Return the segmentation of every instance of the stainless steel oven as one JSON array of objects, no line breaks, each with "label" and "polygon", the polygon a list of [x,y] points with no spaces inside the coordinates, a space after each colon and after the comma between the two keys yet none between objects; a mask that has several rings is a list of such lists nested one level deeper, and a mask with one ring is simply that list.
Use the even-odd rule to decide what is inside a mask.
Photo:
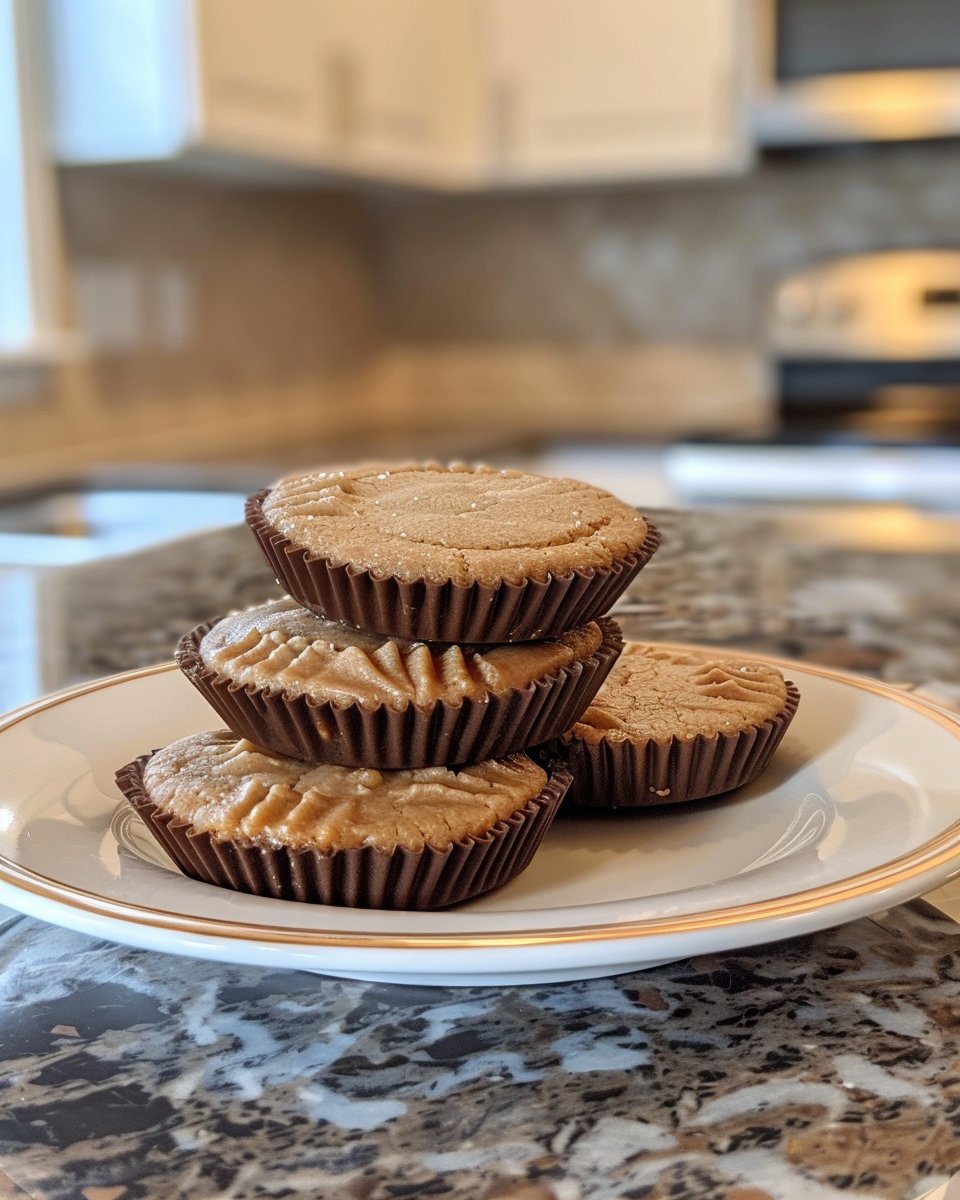
[{"label": "stainless steel oven", "polygon": [[[950,514],[950,545],[958,544],[955,517],[960,511],[960,249],[948,249],[892,250],[824,259],[791,272],[772,288],[768,313],[766,351],[777,419],[769,429],[749,439],[695,438],[668,448],[660,469],[679,503],[843,503],[917,506]],[[912,518],[899,510],[878,518],[873,533],[886,545],[903,530],[910,544]],[[837,536],[862,535],[868,526],[858,509],[849,525],[837,524]],[[832,530],[836,515],[826,518]]]},{"label": "stainless steel oven", "polygon": [[960,0],[753,0],[756,82],[751,116],[755,135],[762,144],[783,146],[821,143],[946,137],[960,134]]},{"label": "stainless steel oven", "polygon": [[767,344],[776,381],[780,417],[785,429],[830,434],[869,442],[930,443],[960,446],[960,249],[891,250],[829,259],[798,270],[779,282],[772,297]]}]

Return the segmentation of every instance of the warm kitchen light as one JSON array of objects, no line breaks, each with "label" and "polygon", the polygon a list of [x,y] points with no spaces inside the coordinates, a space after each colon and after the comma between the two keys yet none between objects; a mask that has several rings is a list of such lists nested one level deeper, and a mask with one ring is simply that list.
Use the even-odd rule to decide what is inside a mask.
[{"label": "warm kitchen light", "polygon": [[950,122],[956,122],[960,106],[953,71],[926,69],[920,70],[883,71],[868,75],[860,74],[822,76],[814,82],[802,84],[806,101],[813,115],[845,128],[850,136],[882,140],[905,139],[929,136],[929,130],[943,128]]}]

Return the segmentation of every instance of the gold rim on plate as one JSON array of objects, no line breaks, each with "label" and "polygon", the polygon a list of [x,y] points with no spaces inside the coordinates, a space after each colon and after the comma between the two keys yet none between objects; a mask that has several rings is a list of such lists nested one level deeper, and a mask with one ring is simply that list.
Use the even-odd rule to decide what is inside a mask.
[{"label": "gold rim on plate", "polygon": [[[851,900],[897,886],[960,857],[960,819],[936,837],[908,853],[845,879],[776,898],[684,915],[506,932],[463,931],[454,935],[442,933],[394,934],[356,930],[333,931],[293,926],[286,927],[195,917],[115,900],[49,878],[0,855],[0,883],[87,914],[175,933],[282,945],[409,950],[459,950],[560,945],[618,941],[674,935],[799,916],[840,901]],[[664,648],[708,655],[735,654],[771,664],[787,674],[797,672],[820,677],[878,695],[922,714],[960,740],[960,721],[918,697],[874,680],[802,662],[759,655],[743,649],[666,643]],[[0,733],[38,714],[57,707],[75,698],[149,676],[177,671],[176,663],[161,663],[81,684],[28,703],[0,720]]]}]

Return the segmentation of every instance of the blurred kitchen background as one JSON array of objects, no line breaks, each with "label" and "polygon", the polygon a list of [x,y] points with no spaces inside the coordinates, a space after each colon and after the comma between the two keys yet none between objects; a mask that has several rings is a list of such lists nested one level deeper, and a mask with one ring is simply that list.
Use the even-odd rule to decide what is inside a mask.
[{"label": "blurred kitchen background", "polygon": [[0,0],[0,566],[80,562],[240,518],[240,497],[288,469],[374,455],[482,459],[589,477],[641,505],[800,505],[825,517],[826,536],[850,536],[907,546],[921,536],[956,545],[960,490],[960,6],[952,0],[222,0]]}]

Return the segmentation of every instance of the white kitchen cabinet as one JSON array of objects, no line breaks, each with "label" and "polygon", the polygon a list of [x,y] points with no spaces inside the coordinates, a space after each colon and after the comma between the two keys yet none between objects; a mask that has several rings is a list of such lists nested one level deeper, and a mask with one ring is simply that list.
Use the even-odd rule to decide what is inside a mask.
[{"label": "white kitchen cabinet", "polygon": [[47,40],[52,82],[53,141],[58,158],[65,163],[188,161],[215,163],[233,160],[239,163],[316,168],[330,152],[328,119],[325,111],[320,63],[322,14],[314,0],[47,0]]},{"label": "white kitchen cabinet", "polygon": [[482,23],[480,6],[469,0],[321,0],[324,13],[324,67],[332,133],[342,163],[350,170],[387,179],[451,186],[480,182],[481,165],[478,148],[483,102],[480,85]]},{"label": "white kitchen cabinet", "polygon": [[491,40],[492,170],[505,180],[555,180],[704,174],[745,168],[749,155],[742,114],[744,56],[739,4],[732,0],[576,0],[488,0]]},{"label": "white kitchen cabinet", "polygon": [[212,147],[296,162],[316,162],[331,148],[329,124],[322,87],[320,46],[323,30],[322,13],[315,0],[198,0],[192,7],[195,60],[196,111],[199,139]]},{"label": "white kitchen cabinet", "polygon": [[743,125],[740,80],[745,55],[739,41],[740,0],[485,0],[47,0],[57,153],[63,162],[168,161],[239,165],[253,172],[266,165],[450,189],[716,173],[744,167],[748,157]]},{"label": "white kitchen cabinet", "polygon": [[744,50],[742,0],[510,0],[325,0],[326,31],[344,160],[351,168],[384,176],[471,187],[528,182],[566,182],[715,173],[743,169],[750,159],[743,115]]}]

